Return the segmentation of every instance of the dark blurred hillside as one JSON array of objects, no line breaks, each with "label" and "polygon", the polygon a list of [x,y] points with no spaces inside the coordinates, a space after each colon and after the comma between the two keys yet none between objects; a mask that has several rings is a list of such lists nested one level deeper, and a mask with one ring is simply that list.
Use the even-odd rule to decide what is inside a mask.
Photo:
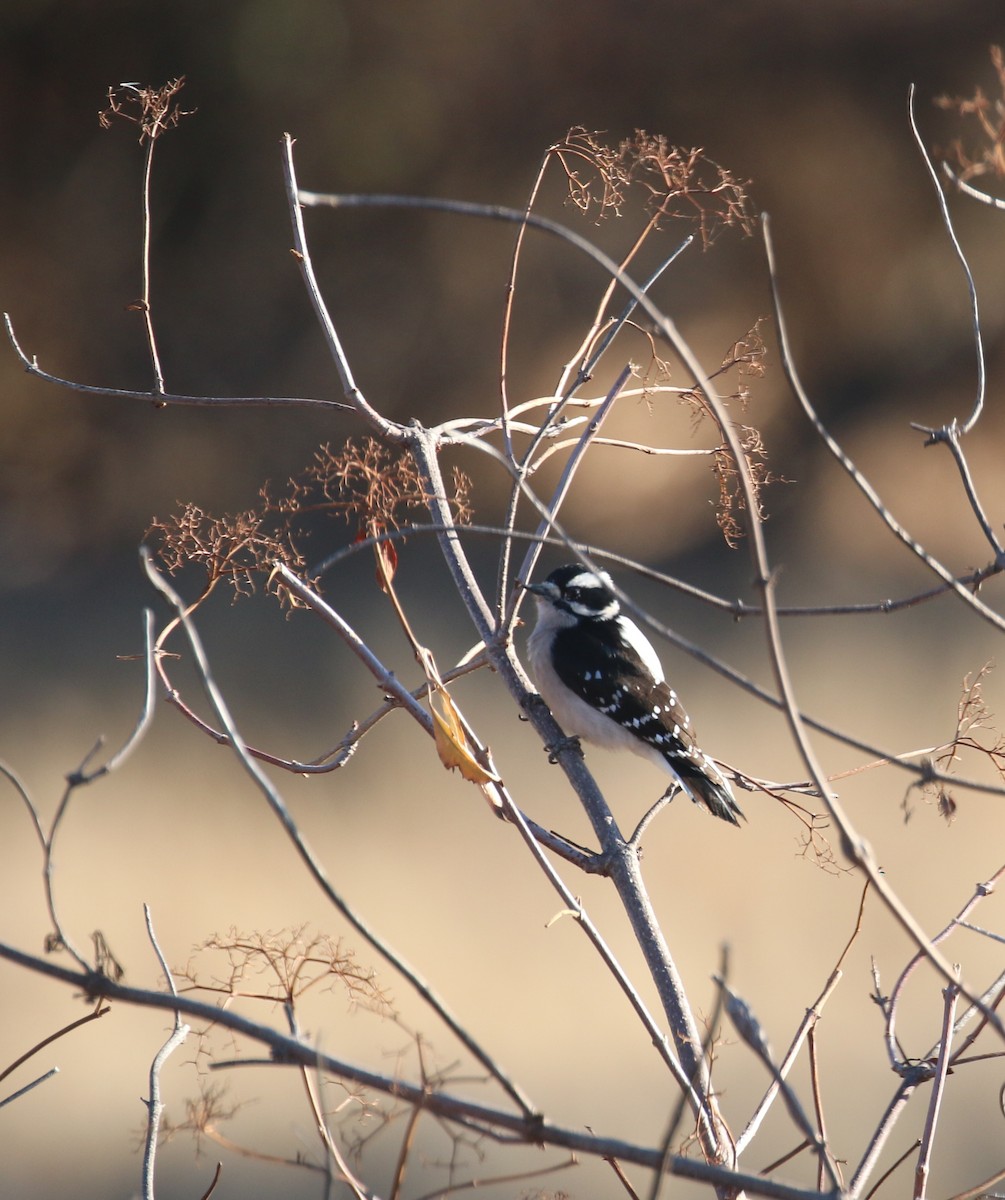
[{"label": "dark blurred hillside", "polygon": [[[103,133],[96,122],[109,85],[187,77],[182,105],[198,112],[160,143],[154,168],[153,296],[168,388],[180,392],[334,395],[337,386],[291,261],[277,139],[285,130],[295,134],[301,184],[321,190],[384,190],[522,204],[544,148],[576,123],[620,139],[638,126],[698,146],[753,184],[754,202],[771,213],[801,368],[822,409],[842,425],[909,397],[914,419],[945,418],[943,391],[968,398],[973,379],[964,296],[905,117],[907,84],[917,82],[919,119],[936,140],[950,129],[930,97],[994,84],[987,55],[1001,9],[997,3],[627,3],[312,3],[54,5],[18,0],[0,14],[3,182],[0,186],[0,294],[25,348],[55,373],[114,386],[150,386],[140,318],[124,308],[138,293],[140,150],[125,125]],[[0,529],[6,589],[55,584],[71,568],[84,584],[117,549],[131,551],[148,517],[183,497],[217,505],[245,505],[262,477],[281,477],[304,460],[318,439],[339,434],[330,419],[296,413],[168,411],[74,396],[25,379],[11,353],[0,354],[3,385]],[[362,386],[383,408],[422,416],[469,409],[494,400],[499,316],[512,233],[445,217],[373,212],[310,215],[318,268]],[[535,243],[540,275],[521,297],[512,381],[530,394],[550,386],[597,291],[597,275],[568,253]],[[760,248],[730,241],[708,256],[693,255],[663,299],[687,332],[713,354],[768,310]],[[980,252],[998,232],[993,217],[966,207],[959,217],[981,284],[988,341],[995,361],[1004,300],[997,267]],[[772,445],[779,457],[807,435],[789,408]],[[788,406],[776,363],[762,394]]]}]

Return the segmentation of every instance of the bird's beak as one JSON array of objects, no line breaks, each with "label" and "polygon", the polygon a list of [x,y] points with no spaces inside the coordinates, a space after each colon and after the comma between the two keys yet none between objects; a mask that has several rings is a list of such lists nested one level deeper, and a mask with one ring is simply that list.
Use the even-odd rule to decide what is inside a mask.
[{"label": "bird's beak", "polygon": [[526,591],[536,595],[545,595],[546,589],[544,584],[537,584],[526,583],[518,585]]}]

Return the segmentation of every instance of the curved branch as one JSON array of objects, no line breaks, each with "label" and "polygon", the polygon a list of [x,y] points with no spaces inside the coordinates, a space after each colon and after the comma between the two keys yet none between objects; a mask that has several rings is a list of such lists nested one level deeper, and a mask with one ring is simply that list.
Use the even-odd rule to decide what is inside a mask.
[{"label": "curved branch", "polygon": [[380,436],[393,443],[401,443],[405,437],[404,427],[385,418],[370,405],[356,384],[343,348],[319,288],[308,250],[301,206],[302,200],[298,190],[293,159],[294,140],[288,133],[283,136],[284,158],[284,172],[294,240],[294,256],[297,261],[312,304],[342,383],[343,391],[350,404]]},{"label": "curved branch", "polygon": [[965,435],[973,429],[980,417],[984,407],[986,392],[986,370],[976,288],[971,270],[955,233],[942,187],[917,125],[914,110],[914,99],[915,87],[913,83],[908,88],[908,114],[911,130],[937,194],[943,224],[966,278],[970,303],[972,328],[975,345],[977,364],[977,394],[971,415],[959,428],[959,432]]}]

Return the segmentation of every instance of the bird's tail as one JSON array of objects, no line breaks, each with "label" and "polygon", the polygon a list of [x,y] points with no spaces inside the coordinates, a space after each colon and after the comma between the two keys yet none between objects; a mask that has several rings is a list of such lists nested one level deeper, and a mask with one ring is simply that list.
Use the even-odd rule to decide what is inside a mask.
[{"label": "bird's tail", "polygon": [[682,784],[696,804],[714,816],[738,826],[740,817],[746,818],[736,802],[728,781],[710,759],[702,755],[702,761],[696,762],[689,758],[674,759],[671,764]]}]

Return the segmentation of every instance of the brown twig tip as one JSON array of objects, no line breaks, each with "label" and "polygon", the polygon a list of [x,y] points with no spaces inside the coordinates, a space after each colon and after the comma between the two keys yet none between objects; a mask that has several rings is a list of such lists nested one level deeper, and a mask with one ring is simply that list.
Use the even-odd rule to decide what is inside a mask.
[{"label": "brown twig tip", "polygon": [[[321,512],[344,516],[347,521],[355,520],[363,536],[370,536],[375,530],[400,529],[408,512],[425,509],[429,498],[429,490],[411,453],[398,447],[384,445],[370,436],[359,442],[350,439],[336,452],[326,443],[315,452],[314,459],[297,479],[290,479],[287,495],[276,503],[277,511],[293,513]],[[470,504],[471,482],[463,472],[454,470],[452,497],[448,498],[455,520],[462,524],[470,523],[472,513]],[[263,499],[268,500],[267,491],[263,488]]]},{"label": "brown twig tip", "polygon": [[991,45],[990,58],[996,74],[1000,98],[992,101],[979,85],[975,87],[973,95],[969,97],[942,95],[935,98],[934,103],[937,107],[953,113],[970,127],[976,122],[979,137],[976,147],[966,147],[962,137],[953,138],[949,145],[938,152],[938,158],[955,163],[955,175],[964,182],[972,178],[990,174],[1000,179],[1005,176],[1005,56],[1000,46]]},{"label": "brown twig tip", "polygon": [[[357,539],[378,538],[402,528],[408,513],[426,507],[430,490],[410,452],[366,438],[358,443],[350,438],[337,452],[326,443],[315,452],[314,459],[275,495],[267,482],[259,489],[259,504],[239,513],[215,516],[188,502],[167,519],[154,518],[145,533],[161,566],[173,576],[192,563],[206,572],[203,600],[221,581],[231,584],[235,599],[254,593],[257,579],[292,607],[302,607],[302,602],[284,585],[275,568],[280,564],[315,589],[319,581],[308,577],[304,546],[310,534],[309,523],[317,515],[338,518],[357,525]],[[462,525],[471,521],[470,480],[461,471],[454,471],[453,492],[447,499],[453,519]]]},{"label": "brown twig tip", "polygon": [[666,137],[638,130],[615,148],[604,143],[599,135],[577,125],[548,150],[559,162],[567,178],[567,202],[585,214],[594,211],[598,221],[609,214],[620,215],[630,188],[637,183],[647,194],[647,204],[657,227],[666,218],[690,221],[697,226],[703,246],[707,248],[722,229],[736,227],[746,236],[752,233],[757,222],[747,190],[750,181],[741,180],[708,157],[701,148],[686,149],[671,145]]},{"label": "brown twig tip", "polygon": [[[719,487],[719,496],[716,512],[716,520],[726,543],[735,550],[744,536],[744,530],[738,515],[746,510],[746,500],[741,484],[741,477],[736,458],[728,445],[724,444],[715,449],[711,467]],[[756,503],[755,517],[761,522],[768,518],[762,501],[764,490],[772,484],[792,482],[771,471],[767,465],[767,451],[761,434],[757,427],[742,425],[737,428]]]},{"label": "brown twig tip", "polygon": [[117,118],[138,127],[140,143],[157,140],[164,132],[177,126],[182,118],[194,114],[195,109],[185,110],[175,103],[175,98],[185,85],[185,76],[180,76],[168,82],[159,88],[130,83],[125,83],[107,89],[108,106],[97,114],[101,128],[109,129]]},{"label": "brown twig tip", "polygon": [[912,815],[910,800],[913,792],[918,789],[926,799],[935,801],[940,815],[951,825],[957,814],[958,803],[950,786],[950,779],[965,750],[983,756],[1001,780],[1005,782],[1005,736],[995,726],[994,717],[985,700],[983,686],[994,665],[988,662],[978,671],[964,677],[957,708],[956,727],[952,739],[933,756],[923,760],[919,777],[908,787],[901,805],[906,823]]},{"label": "brown twig tip", "polygon": [[233,927],[226,934],[214,934],[195,948],[185,968],[175,973],[183,993],[200,992],[218,995],[226,999],[237,998],[294,1004],[310,990],[340,990],[347,996],[352,1007],[392,1019],[398,1018],[391,991],[380,982],[375,968],[360,963],[354,951],[344,946],[342,940],[321,932],[313,932],[306,923],[297,927],[265,932],[242,932]]}]

